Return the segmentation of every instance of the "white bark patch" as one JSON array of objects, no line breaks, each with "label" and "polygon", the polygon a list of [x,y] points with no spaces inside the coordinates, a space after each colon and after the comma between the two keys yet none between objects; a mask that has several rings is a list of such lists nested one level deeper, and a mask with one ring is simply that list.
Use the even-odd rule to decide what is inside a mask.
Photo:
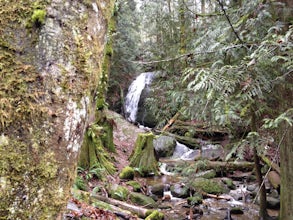
[{"label": "white bark patch", "polygon": [[64,137],[67,142],[68,140],[68,144],[67,149],[72,152],[77,152],[79,149],[81,144],[80,143],[81,136],[82,131],[78,131],[83,127],[82,124],[85,120],[87,115],[87,107],[89,103],[89,98],[87,97],[83,97],[80,102],[80,103],[79,107],[78,104],[70,99],[67,105],[66,111],[65,116],[66,114],[66,118],[64,122],[64,129],[63,127],[64,133]]}]

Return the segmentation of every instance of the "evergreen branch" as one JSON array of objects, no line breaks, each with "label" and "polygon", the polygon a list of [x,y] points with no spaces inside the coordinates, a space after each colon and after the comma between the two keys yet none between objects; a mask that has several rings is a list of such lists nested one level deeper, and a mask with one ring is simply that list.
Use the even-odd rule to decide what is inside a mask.
[{"label": "evergreen branch", "polygon": [[223,4],[220,0],[217,0],[217,1],[219,4],[229,24],[235,35],[240,42],[241,43],[243,44],[243,42],[240,38],[238,34],[234,28],[228,15],[227,14]]}]

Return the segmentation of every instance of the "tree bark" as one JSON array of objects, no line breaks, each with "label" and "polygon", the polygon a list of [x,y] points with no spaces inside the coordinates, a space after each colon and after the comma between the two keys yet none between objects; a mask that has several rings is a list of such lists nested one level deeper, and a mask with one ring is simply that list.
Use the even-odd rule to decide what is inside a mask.
[{"label": "tree bark", "polygon": [[113,0],[93,1],[89,4],[82,1],[41,0],[36,2],[31,0],[24,1],[12,0],[10,1],[0,1],[0,133],[0,217],[6,219],[56,219],[66,205],[75,175],[75,171],[80,148],[87,125],[95,113],[95,97],[100,77],[108,21],[111,15],[113,4]]}]

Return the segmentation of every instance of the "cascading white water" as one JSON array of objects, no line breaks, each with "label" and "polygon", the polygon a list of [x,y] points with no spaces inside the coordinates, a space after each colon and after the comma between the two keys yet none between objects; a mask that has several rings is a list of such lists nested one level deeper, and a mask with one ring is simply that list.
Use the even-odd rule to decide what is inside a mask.
[{"label": "cascading white water", "polygon": [[178,142],[176,142],[176,146],[172,156],[173,159],[190,160],[194,160],[199,154],[199,150],[194,150],[189,148],[185,145]]},{"label": "cascading white water", "polygon": [[153,78],[154,74],[153,72],[144,72],[146,73],[141,73],[131,84],[128,90],[128,92],[125,99],[125,112],[127,116],[127,120],[134,122],[136,121],[137,112],[138,110],[138,106],[141,94],[144,88],[148,85],[150,85]]}]

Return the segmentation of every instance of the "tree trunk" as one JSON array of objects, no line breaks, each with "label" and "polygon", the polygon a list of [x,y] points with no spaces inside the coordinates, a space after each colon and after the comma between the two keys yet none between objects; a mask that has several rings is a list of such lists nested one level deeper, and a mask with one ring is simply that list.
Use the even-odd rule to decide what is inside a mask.
[{"label": "tree trunk", "polygon": [[113,6],[113,0],[93,1],[89,4],[82,1],[62,1],[58,0],[24,1],[10,0],[12,1],[0,1],[0,125],[0,215],[2,219],[56,219],[66,204],[75,175],[75,171],[80,148],[87,125],[94,118],[95,108],[95,97],[100,77],[107,25]]},{"label": "tree trunk", "polygon": [[[293,143],[292,145],[293,130],[292,126],[289,126],[287,122],[283,122],[283,123],[278,130],[279,134],[280,150],[281,186],[281,201],[280,214],[279,219],[293,219],[293,170]],[[278,87],[279,93],[282,98],[280,105],[280,112],[285,112],[287,109],[292,108],[292,88],[293,78],[291,73],[286,79],[286,84],[284,83]],[[291,118],[292,120],[292,113]]]}]

